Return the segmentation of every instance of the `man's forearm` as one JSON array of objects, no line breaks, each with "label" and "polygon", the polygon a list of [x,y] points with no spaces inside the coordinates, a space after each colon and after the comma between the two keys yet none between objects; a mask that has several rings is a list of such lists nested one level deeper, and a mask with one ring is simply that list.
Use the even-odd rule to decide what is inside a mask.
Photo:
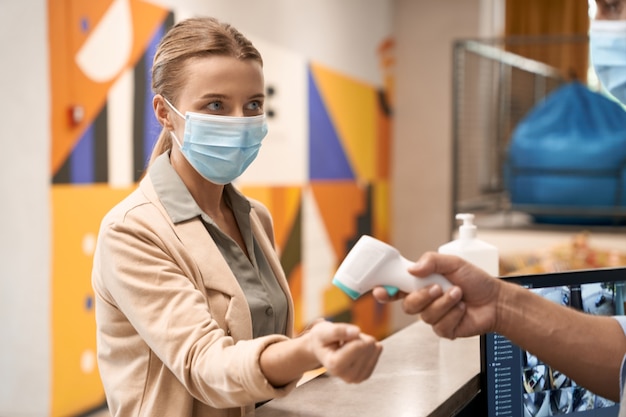
[{"label": "man's forearm", "polygon": [[619,375],[622,358],[626,352],[626,337],[619,323],[610,317],[602,316],[593,316],[555,303],[514,284],[507,284],[503,288],[498,307],[498,320],[496,324],[496,331],[510,339],[515,344],[537,356],[542,361],[566,374],[578,384],[584,386],[597,394],[619,402]]}]

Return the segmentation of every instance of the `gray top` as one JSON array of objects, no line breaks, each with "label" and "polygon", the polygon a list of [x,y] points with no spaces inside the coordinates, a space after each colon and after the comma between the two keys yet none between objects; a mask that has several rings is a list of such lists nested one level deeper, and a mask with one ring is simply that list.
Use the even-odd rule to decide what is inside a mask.
[{"label": "gray top", "polygon": [[176,224],[199,216],[237,279],[242,288],[251,311],[254,338],[271,334],[286,334],[288,302],[269,264],[252,232],[249,217],[251,208],[250,203],[231,183],[224,187],[225,202],[232,210],[245,243],[249,258],[236,242],[223,232],[207,214],[202,211],[171,164],[168,151],[153,162],[150,168],[149,173],[156,192],[172,221]]}]

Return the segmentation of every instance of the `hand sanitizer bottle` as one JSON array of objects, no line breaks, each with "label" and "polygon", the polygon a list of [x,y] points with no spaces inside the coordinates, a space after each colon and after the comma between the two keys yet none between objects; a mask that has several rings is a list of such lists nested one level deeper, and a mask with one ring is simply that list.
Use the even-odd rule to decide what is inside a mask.
[{"label": "hand sanitizer bottle", "polygon": [[456,215],[456,219],[463,222],[459,229],[459,238],[439,247],[438,252],[442,254],[455,255],[460,257],[468,261],[481,268],[493,276],[499,276],[499,258],[498,249],[494,246],[477,238],[477,228],[474,224],[474,215],[469,213],[461,213]]}]

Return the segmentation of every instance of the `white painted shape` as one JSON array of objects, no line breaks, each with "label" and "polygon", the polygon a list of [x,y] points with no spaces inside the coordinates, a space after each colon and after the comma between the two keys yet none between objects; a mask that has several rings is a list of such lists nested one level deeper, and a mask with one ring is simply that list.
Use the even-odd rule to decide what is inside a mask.
[{"label": "white painted shape", "polygon": [[96,236],[92,233],[88,233],[83,237],[82,244],[82,249],[83,253],[87,256],[93,256],[94,252],[95,252],[96,240]]},{"label": "white painted shape", "polygon": [[302,184],[308,182],[308,101],[307,62],[305,57],[270,43],[251,39],[263,57],[264,65],[265,85],[274,87],[275,93],[265,99],[265,111],[272,109],[276,115],[272,118],[268,118],[268,135],[264,140],[258,157],[236,182],[247,185],[260,184],[266,186]]},{"label": "white painted shape", "polygon": [[305,324],[323,315],[323,300],[324,293],[331,283],[337,264],[337,259],[332,248],[332,244],[310,188],[307,187],[303,192],[303,216],[306,220],[303,224],[303,280],[302,284],[303,292],[303,315]]},{"label": "white painted shape", "polygon": [[128,69],[122,74],[109,91],[107,111],[107,126],[108,136],[107,140],[108,152],[108,164],[109,186],[119,188],[127,187],[133,185],[133,128],[134,78],[132,69]]},{"label": "white painted shape", "polygon": [[94,351],[90,349],[86,349],[81,355],[80,360],[80,367],[81,371],[85,374],[89,374],[93,372],[96,368],[96,356]]},{"label": "white painted shape", "polygon": [[112,80],[126,65],[130,56],[133,44],[133,36],[132,19],[129,0],[115,0],[77,53],[75,59],[78,66],[87,77],[96,82],[106,82]]}]

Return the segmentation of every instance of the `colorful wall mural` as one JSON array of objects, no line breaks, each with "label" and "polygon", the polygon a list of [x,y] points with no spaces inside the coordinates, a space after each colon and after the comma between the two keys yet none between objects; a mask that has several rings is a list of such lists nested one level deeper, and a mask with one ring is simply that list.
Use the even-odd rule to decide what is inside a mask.
[{"label": "colorful wall mural", "polygon": [[173,17],[168,11],[146,2],[131,0],[106,0],[85,2],[77,0],[49,0],[49,18],[52,151],[51,156],[52,265],[51,288],[52,362],[50,404],[52,417],[77,414],[103,404],[104,396],[96,364],[93,294],[90,281],[92,257],[100,221],[106,212],[129,193],[142,173],[158,127],[147,111],[151,108],[148,71],[154,46]]},{"label": "colorful wall mural", "polygon": [[[51,280],[52,373],[51,416],[76,415],[102,404],[104,397],[96,365],[93,295],[90,282],[92,257],[100,221],[106,212],[129,193],[143,174],[151,149],[160,129],[151,111],[150,67],[156,44],[176,18],[172,11],[141,0],[49,0],[50,77],[52,103],[51,202],[53,241]],[[290,78],[307,97],[302,103],[303,117],[298,120],[298,129],[303,133],[302,160],[297,162],[304,175],[289,179],[290,170],[279,175],[279,179],[261,181],[245,176],[237,184],[247,196],[261,200],[273,212],[278,250],[290,283],[296,306],[296,328],[301,331],[313,318],[322,316],[331,320],[353,322],[381,339],[390,332],[389,312],[367,295],[354,302],[330,284],[334,270],[361,234],[369,234],[388,241],[390,227],[389,208],[390,92],[387,75],[383,87],[368,84],[304,58],[300,76]],[[289,146],[274,151],[255,170],[263,169],[263,164],[281,167],[280,159],[292,157]],[[280,113],[269,121],[270,133],[266,141],[280,142]],[[275,80],[276,91],[286,90],[279,74],[269,74],[271,67],[266,66],[267,78]],[[390,51],[387,43],[381,54],[381,62],[388,62]]]}]

